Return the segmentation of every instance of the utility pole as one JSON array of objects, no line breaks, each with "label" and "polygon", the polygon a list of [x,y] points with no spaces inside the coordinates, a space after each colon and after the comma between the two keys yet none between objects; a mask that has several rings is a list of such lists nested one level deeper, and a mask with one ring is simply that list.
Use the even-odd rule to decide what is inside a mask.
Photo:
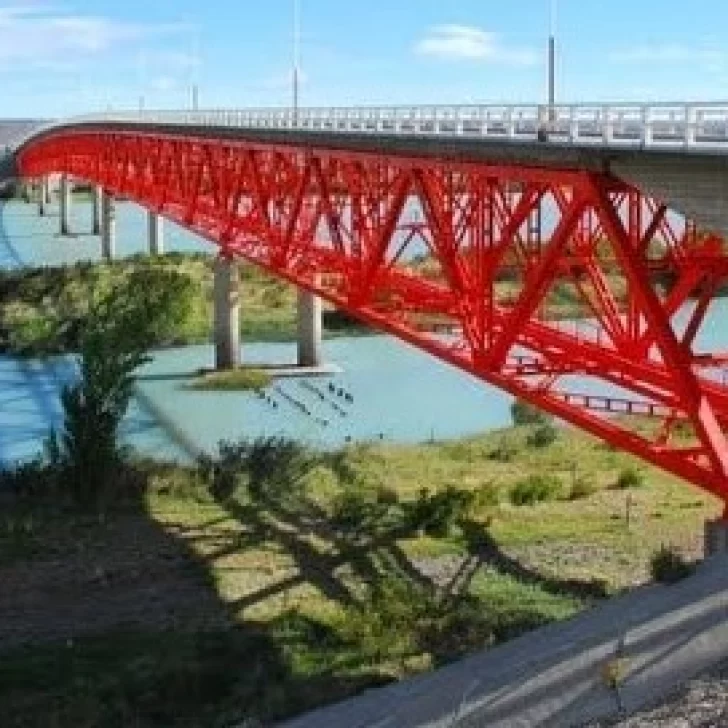
[{"label": "utility pole", "polygon": [[196,27],[193,31],[191,54],[190,61],[190,102],[192,111],[199,111],[199,90],[200,82],[199,78],[201,61],[200,56],[200,42],[199,31]]},{"label": "utility pole", "polygon": [[557,0],[550,0],[549,34],[548,45],[548,91],[549,121],[555,121],[556,85],[556,28]]},{"label": "utility pole", "polygon": [[301,13],[300,0],[293,0],[293,71],[292,82],[293,86],[292,91],[292,115],[294,125],[297,125],[299,105],[300,59],[301,33]]}]

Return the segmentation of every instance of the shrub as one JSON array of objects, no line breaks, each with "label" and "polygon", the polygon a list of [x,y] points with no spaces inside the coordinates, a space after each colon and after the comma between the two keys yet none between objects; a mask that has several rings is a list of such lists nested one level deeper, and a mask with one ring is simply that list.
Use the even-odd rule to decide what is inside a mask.
[{"label": "shrub", "polygon": [[517,506],[530,505],[534,505],[537,503],[555,499],[559,495],[562,490],[562,484],[559,478],[553,475],[532,475],[518,482],[509,490],[509,498],[512,504]]},{"label": "shrub", "polygon": [[618,489],[626,489],[643,487],[645,484],[645,479],[643,473],[635,468],[630,467],[623,469],[619,474],[615,486]]},{"label": "shrub", "polygon": [[40,457],[27,462],[21,462],[14,465],[5,467],[0,470],[0,492],[7,491],[11,492],[18,497],[33,497],[47,494],[54,484],[53,474]]},{"label": "shrub", "polygon": [[334,499],[331,518],[332,524],[344,530],[360,530],[364,528],[386,512],[387,508],[375,500],[374,495],[355,490],[346,490]]},{"label": "shrub", "polygon": [[416,651],[423,635],[431,632],[435,615],[439,609],[430,592],[411,583],[388,576],[384,577],[368,587],[361,602],[344,610],[338,620],[337,631],[345,641],[356,646],[357,651],[374,660],[398,658],[404,658]]},{"label": "shrub", "polygon": [[511,413],[513,424],[517,426],[528,425],[543,425],[552,422],[552,417],[538,408],[523,400],[517,399],[511,404]]},{"label": "shrub", "polygon": [[501,489],[496,483],[490,482],[482,485],[480,488],[473,492],[473,499],[470,508],[470,512],[474,514],[484,510],[489,510],[497,508],[500,504],[501,500]]},{"label": "shrub", "polygon": [[183,311],[188,289],[185,280],[176,275],[141,269],[131,274],[127,280],[93,303],[83,323],[80,344],[80,378],[74,383],[63,388],[61,395],[63,426],[51,434],[48,445],[51,463],[58,476],[58,482],[67,489],[78,505],[97,507],[118,483],[124,454],[118,443],[118,429],[132,399],[135,370],[149,360],[148,351],[153,343],[174,327]]},{"label": "shrub", "polygon": [[399,502],[399,497],[397,491],[384,485],[378,485],[375,494],[377,503],[389,506],[396,506]]},{"label": "shrub", "polygon": [[475,500],[475,496],[472,492],[461,490],[449,486],[443,490],[431,495],[427,489],[421,490],[416,501],[410,503],[405,512],[405,521],[409,529],[437,537],[447,536],[456,524],[463,520]]},{"label": "shrub", "polygon": [[224,501],[234,495],[238,487],[245,487],[249,496],[254,500],[283,502],[298,497],[304,488],[304,477],[317,465],[316,460],[303,444],[280,437],[262,437],[253,441],[243,440],[236,442],[223,441],[219,443],[217,457],[211,458],[204,456],[198,461],[198,470],[207,483],[214,498],[219,501]]},{"label": "shrub", "polygon": [[653,579],[659,583],[670,584],[675,583],[691,575],[694,569],[693,565],[686,561],[683,556],[674,549],[662,545],[658,551],[653,554],[650,561],[650,572]]},{"label": "shrub", "polygon": [[582,477],[576,480],[572,485],[568,495],[569,499],[573,501],[589,497],[597,491],[597,487],[594,482]]},{"label": "shrub", "polygon": [[527,444],[532,447],[539,448],[544,448],[549,446],[555,442],[558,436],[558,430],[553,424],[548,423],[539,426],[531,433],[529,435],[527,439]]},{"label": "shrub", "polygon": [[512,462],[519,450],[518,445],[510,438],[503,436],[496,447],[488,454],[489,459],[497,462],[506,463]]}]

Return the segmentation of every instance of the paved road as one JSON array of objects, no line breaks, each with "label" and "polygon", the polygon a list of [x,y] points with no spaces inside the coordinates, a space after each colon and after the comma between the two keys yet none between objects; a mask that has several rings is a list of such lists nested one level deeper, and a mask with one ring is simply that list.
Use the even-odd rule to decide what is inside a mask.
[{"label": "paved road", "polygon": [[[695,576],[673,587],[655,586],[642,588],[563,623],[551,625],[498,648],[474,656],[433,673],[378,690],[286,723],[285,728],[502,728],[541,727],[566,728],[631,713],[665,695],[694,676],[719,663],[728,656],[728,556],[707,561]],[[604,673],[607,666],[617,666],[621,678],[617,690],[609,685]]]}]

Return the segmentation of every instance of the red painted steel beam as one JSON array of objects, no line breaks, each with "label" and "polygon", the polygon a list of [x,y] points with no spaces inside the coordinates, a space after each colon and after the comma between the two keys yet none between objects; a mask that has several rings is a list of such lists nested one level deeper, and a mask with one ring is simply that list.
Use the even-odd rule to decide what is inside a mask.
[{"label": "red painted steel beam", "polygon": [[[29,178],[60,171],[90,180],[156,211],[217,244],[223,256],[239,256],[317,294],[359,318],[680,477],[728,502],[728,386],[708,373],[725,366],[725,354],[692,349],[712,301],[728,275],[728,255],[722,241],[704,238],[694,226],[669,215],[666,207],[613,178],[589,172],[443,160],[168,134],[96,129],[92,132],[68,131],[51,134],[27,145],[19,154],[19,170]],[[566,377],[582,375],[604,386],[603,394],[573,395]],[[634,425],[631,417],[646,415],[663,421],[652,437]],[[694,300],[685,330],[678,330],[674,314]],[[688,442],[673,442],[674,422],[693,433]],[[561,321],[577,310],[583,321]]]}]

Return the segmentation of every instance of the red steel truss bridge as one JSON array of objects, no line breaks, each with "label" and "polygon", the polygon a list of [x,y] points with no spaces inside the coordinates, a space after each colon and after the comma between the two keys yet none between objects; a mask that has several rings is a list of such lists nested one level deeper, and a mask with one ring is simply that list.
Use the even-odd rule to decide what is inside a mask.
[{"label": "red steel truss bridge", "polygon": [[[60,172],[101,185],[109,192],[132,200],[216,243],[222,256],[243,258],[311,292],[352,315],[681,478],[728,502],[728,354],[698,347],[705,316],[728,279],[728,253],[713,212],[705,231],[679,214],[703,209],[707,193],[691,205],[691,182],[673,196],[671,179],[683,168],[698,176],[728,147],[728,122],[686,109],[682,117],[638,114],[642,128],[628,114],[581,121],[573,112],[559,137],[559,112],[549,117],[549,128],[529,126],[511,110],[500,126],[484,113],[465,122],[441,115],[377,116],[371,127],[361,114],[337,112],[324,124],[321,114],[185,114],[83,119],[50,126],[25,139],[15,151],[16,172],[29,179]],[[686,199],[686,209],[671,210],[663,200]],[[633,180],[657,180],[645,190]],[[653,197],[653,189],[667,190],[662,198]],[[621,174],[637,159],[633,174]]]}]

